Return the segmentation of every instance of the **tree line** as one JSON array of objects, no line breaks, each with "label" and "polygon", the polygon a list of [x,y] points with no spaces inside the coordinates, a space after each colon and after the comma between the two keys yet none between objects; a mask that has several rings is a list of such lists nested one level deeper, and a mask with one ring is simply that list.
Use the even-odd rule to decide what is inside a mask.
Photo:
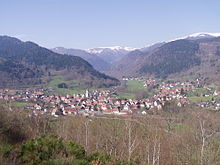
[{"label": "tree line", "polygon": [[16,112],[10,111],[6,108],[2,108],[0,112],[1,121],[0,122],[0,136],[1,140],[0,147],[0,152],[1,164],[29,164],[73,164],[77,164],[81,165],[85,164],[106,165],[114,164],[155,165],[180,165],[184,164],[203,165],[211,164],[216,165],[220,164],[220,158],[219,154],[220,148],[220,136],[219,132],[220,124],[219,120],[220,114],[216,112],[205,109],[201,110],[194,107],[182,107],[178,111],[174,111],[177,107],[169,105],[166,110],[156,111],[152,115],[140,116],[117,117],[115,116],[86,118],[77,116],[61,117],[56,119],[46,116],[30,117],[21,110],[16,109]]}]

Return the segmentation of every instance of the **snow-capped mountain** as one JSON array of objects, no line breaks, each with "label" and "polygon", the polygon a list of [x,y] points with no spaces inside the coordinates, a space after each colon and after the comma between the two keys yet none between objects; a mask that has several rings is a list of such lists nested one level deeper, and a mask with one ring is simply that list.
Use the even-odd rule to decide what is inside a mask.
[{"label": "snow-capped mountain", "polygon": [[218,70],[218,66],[220,66],[220,33],[196,33],[190,35],[172,40],[172,42],[170,41],[163,42],[147,46],[147,47],[131,52],[125,56],[119,61],[112,66],[112,75],[114,74],[118,76],[133,76],[148,75],[150,76],[155,75],[161,77],[185,75],[189,76],[188,75],[209,77],[211,79],[216,79],[217,75],[220,77]]},{"label": "snow-capped mountain", "polygon": [[172,40],[166,41],[169,42],[174,41],[182,39],[193,40],[203,39],[207,38],[211,38],[220,37],[220,33],[212,33],[203,32],[199,33],[195,33],[182,37],[177,38]]},{"label": "snow-capped mountain", "polygon": [[140,51],[145,53],[153,50],[160,47],[166,43],[167,42],[160,42],[158,43],[149,45],[143,48],[138,49],[140,50]]},{"label": "snow-capped mountain", "polygon": [[139,54],[146,54],[155,51],[164,45],[170,42],[179,40],[183,39],[190,40],[194,40],[210,38],[220,37],[220,33],[208,33],[202,32],[204,33],[196,33],[166,41],[153,44],[147,46],[142,48],[134,48],[122,46],[105,47],[101,47],[93,48],[85,50],[73,49],[68,49],[57,47],[59,48],[54,48],[53,51],[56,52],[63,54],[69,54],[79,56],[83,58],[93,65],[95,68],[101,71],[107,71],[113,66],[117,64],[122,63],[121,61],[130,61],[127,59],[133,59],[131,60],[138,58],[137,56],[142,56]]},{"label": "snow-capped mountain", "polygon": [[78,56],[89,62],[94,68],[102,72],[110,69],[110,65],[109,63],[105,61],[101,58],[94,54],[89,53],[86,51],[78,49],[70,49],[62,47],[57,47],[52,49],[50,49],[54,52],[61,54],[66,54],[71,55]]},{"label": "snow-capped mountain", "polygon": [[89,49],[85,50],[90,53],[95,54],[100,57],[107,62],[112,63],[110,64],[117,62],[115,61],[119,61],[122,58],[127,54],[132,51],[136,49],[136,48],[125,47],[119,46],[116,46],[112,47],[101,47]]},{"label": "snow-capped mountain", "polygon": [[117,52],[122,52],[120,51],[129,52],[135,50],[136,48],[127,47],[119,46],[114,46],[112,47],[100,47],[88,49],[86,50],[87,52],[97,54],[102,53],[102,52],[107,50]]},{"label": "snow-capped mountain", "polygon": [[195,33],[182,37],[177,38],[170,40],[162,42],[155,43],[147,46],[143,48],[137,49],[143,52],[148,52],[160,47],[167,43],[174,41],[181,40],[181,39],[192,40],[204,39],[220,37],[220,33],[210,33],[203,32],[199,33]]}]

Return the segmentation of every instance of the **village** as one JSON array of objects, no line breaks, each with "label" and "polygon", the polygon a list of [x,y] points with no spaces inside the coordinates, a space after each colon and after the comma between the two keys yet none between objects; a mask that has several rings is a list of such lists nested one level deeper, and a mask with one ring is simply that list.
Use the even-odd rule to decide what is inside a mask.
[{"label": "village", "polygon": [[[217,91],[203,85],[199,79],[198,79],[193,82],[186,81],[184,82],[160,82],[154,79],[149,79],[141,77],[142,78],[123,78],[123,81],[141,81],[146,89],[150,87],[156,88],[158,92],[155,94],[153,96],[141,99],[128,99],[120,98],[117,94],[117,89],[95,90],[88,90],[83,94],[74,94],[72,95],[68,94],[64,95],[56,94],[48,94],[54,89],[34,89],[18,90],[0,89],[0,101],[4,102],[11,111],[11,103],[24,103],[24,109],[27,110],[30,116],[47,115],[56,117],[70,115],[79,115],[87,117],[90,116],[113,115],[130,115],[132,114],[147,115],[149,111],[156,111],[163,110],[163,108],[167,102],[172,102],[178,106],[176,107],[183,107],[190,104],[193,104],[202,108],[209,108],[213,110],[220,110],[220,92]],[[196,98],[188,94],[191,93],[195,93],[197,89],[208,91],[208,94],[201,94],[197,97],[202,99],[195,101],[189,98]]]}]

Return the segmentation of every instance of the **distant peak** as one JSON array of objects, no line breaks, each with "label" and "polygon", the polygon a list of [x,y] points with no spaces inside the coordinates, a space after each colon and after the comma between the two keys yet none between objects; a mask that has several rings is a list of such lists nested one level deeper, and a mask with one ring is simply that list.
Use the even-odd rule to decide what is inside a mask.
[{"label": "distant peak", "polygon": [[56,47],[51,49],[52,50],[62,50],[67,48],[61,47]]},{"label": "distant peak", "polygon": [[200,33],[195,33],[182,37],[177,38],[172,40],[166,41],[169,42],[170,42],[183,39],[194,40],[205,38],[211,38],[220,37],[220,33],[214,33],[202,32],[198,32]]},{"label": "distant peak", "polygon": [[194,33],[188,36],[185,37],[204,37],[209,36],[216,37],[220,37],[220,33],[209,33],[205,32],[202,32],[198,33]]},{"label": "distant peak", "polygon": [[98,47],[101,49],[105,49],[118,50],[124,50],[131,51],[137,49],[135,48],[128,47],[122,46],[113,46],[111,47]]},{"label": "distant peak", "polygon": [[120,46],[113,46],[111,47],[100,47],[88,49],[86,51],[90,53],[100,53],[107,49],[114,51],[128,51],[126,52],[132,51],[137,49],[135,48]]}]

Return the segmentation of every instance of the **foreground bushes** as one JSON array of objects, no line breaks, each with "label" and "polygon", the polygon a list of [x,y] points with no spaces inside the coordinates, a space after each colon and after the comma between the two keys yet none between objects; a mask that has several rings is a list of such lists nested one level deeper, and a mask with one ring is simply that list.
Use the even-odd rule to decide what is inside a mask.
[{"label": "foreground bushes", "polygon": [[[11,111],[0,112],[1,119],[0,124],[0,165],[81,165],[153,165],[181,165],[186,164],[201,165],[220,165],[220,159],[219,151],[220,145],[220,113],[208,110],[203,110],[187,107],[183,109],[181,108],[177,111],[175,106],[169,105],[163,110],[151,115],[114,118],[114,116],[107,118],[100,117],[86,118],[75,116],[70,116],[60,117],[56,119],[52,118],[38,117],[30,117],[17,111],[14,113]],[[13,138],[17,136],[17,131],[22,138]]]},{"label": "foreground bushes", "polygon": [[28,141],[26,143],[22,144],[19,150],[18,157],[20,162],[25,165],[36,165],[41,164],[46,161],[52,160],[57,158],[62,157],[66,155],[66,149],[64,144],[61,138],[56,137],[58,136],[51,135],[49,136],[43,136],[39,138]]},{"label": "foreground bushes", "polygon": [[38,138],[30,140],[23,144],[13,149],[9,147],[10,148],[5,148],[4,152],[4,156],[5,160],[10,161],[8,160],[11,156],[12,159],[12,155],[16,155],[16,161],[14,161],[15,164],[28,165],[94,165],[105,165],[110,163],[119,165],[126,164],[128,163],[125,163],[119,162],[112,160],[110,156],[106,154],[96,152],[91,154],[87,154],[82,146],[72,141],[68,141],[68,142],[65,141],[61,138],[55,135],[49,135],[45,136],[42,136]]}]

